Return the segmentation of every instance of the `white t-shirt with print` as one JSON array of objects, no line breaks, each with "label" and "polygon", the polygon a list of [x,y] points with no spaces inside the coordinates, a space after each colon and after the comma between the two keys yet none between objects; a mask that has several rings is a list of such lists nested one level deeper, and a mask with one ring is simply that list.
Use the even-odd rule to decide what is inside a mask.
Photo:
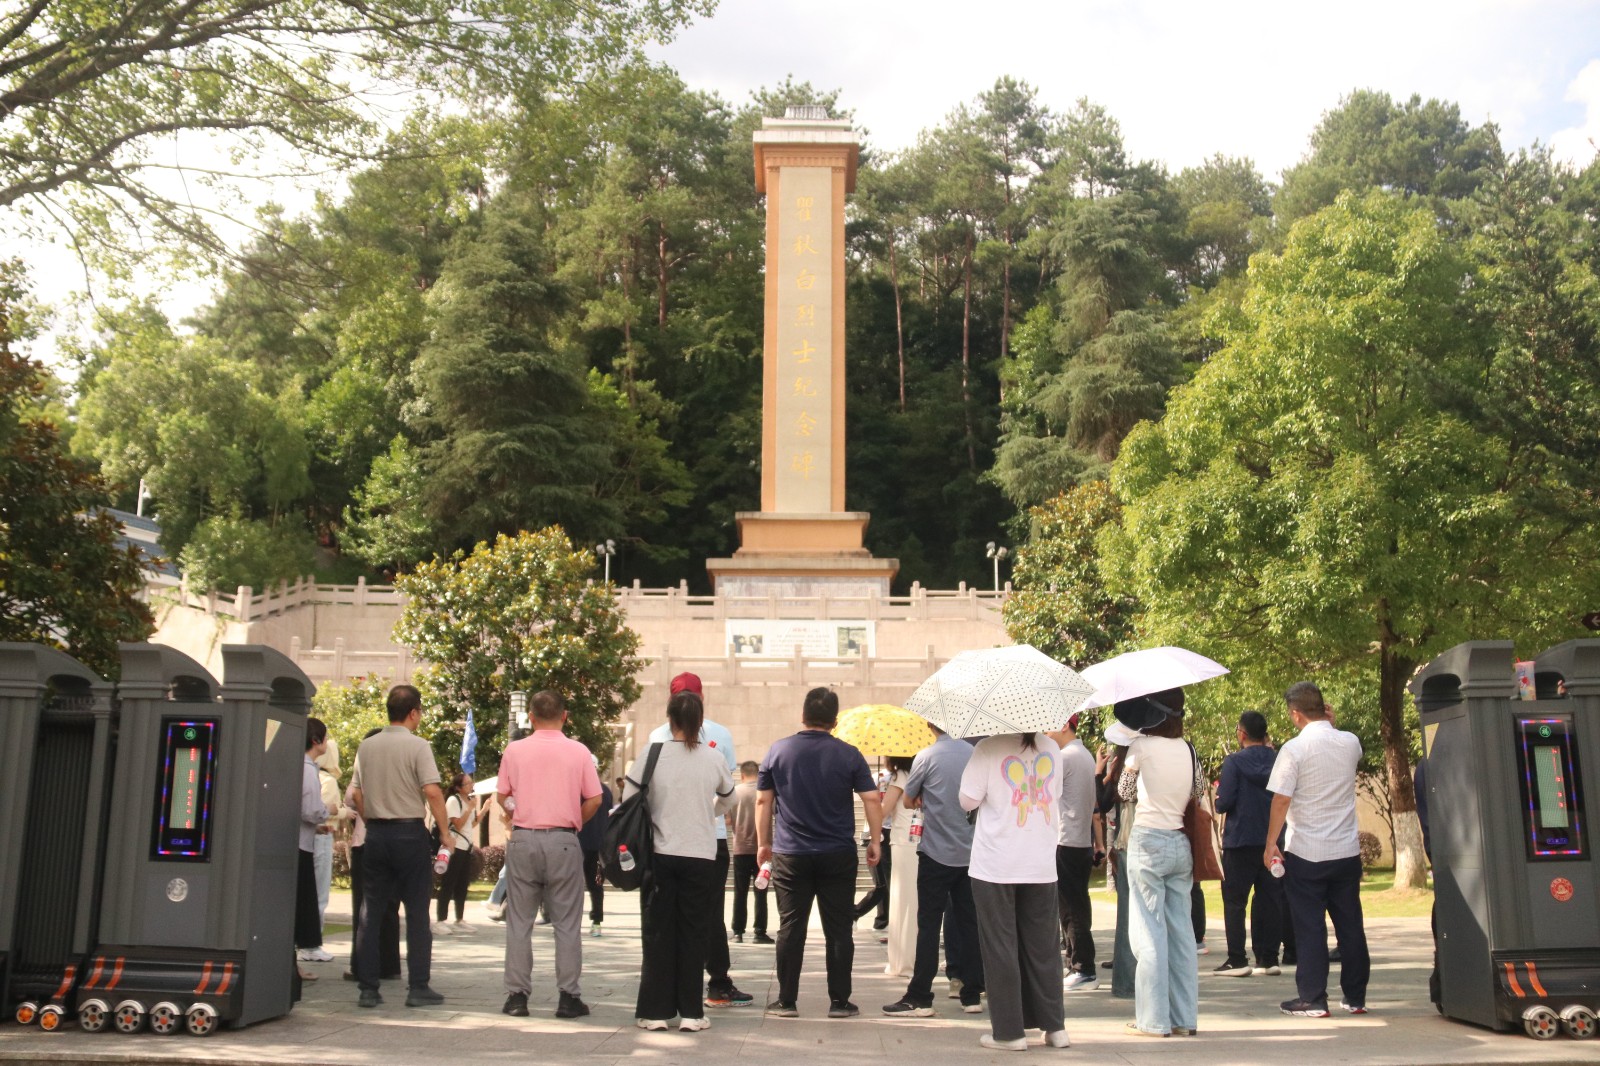
[{"label": "white t-shirt with print", "polygon": [[1054,883],[1056,879],[1057,810],[1061,752],[1055,741],[1043,734],[1035,734],[1035,749],[1025,750],[1018,735],[1010,734],[982,739],[962,774],[960,794],[962,808],[977,811],[969,874],[973,877],[993,883],[1014,884]]}]

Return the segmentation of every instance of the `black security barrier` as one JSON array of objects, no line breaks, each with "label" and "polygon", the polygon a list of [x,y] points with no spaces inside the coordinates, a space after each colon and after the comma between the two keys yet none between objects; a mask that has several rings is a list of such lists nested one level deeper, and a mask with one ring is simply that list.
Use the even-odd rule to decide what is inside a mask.
[{"label": "black security barrier", "polygon": [[0,856],[0,998],[7,1017],[55,1031],[72,1008],[71,994],[94,942],[98,912],[98,883],[104,848],[110,770],[115,741],[115,707],[112,686],[71,657],[38,644],[0,643]]},{"label": "black security barrier", "polygon": [[1433,867],[1441,1012],[1448,1017],[1497,1029],[1520,1027],[1535,1038],[1594,1036],[1600,1000],[1600,893],[1593,822],[1600,806],[1600,641],[1586,640],[1559,645],[1535,660],[1535,699],[1519,699],[1511,642],[1467,642],[1440,655],[1411,681],[1423,733]]},{"label": "black security barrier", "polygon": [[[135,1031],[211,1033],[221,1024],[241,1026],[285,1014],[293,1004],[295,969],[292,925],[305,723],[314,686],[285,656],[262,646],[223,646],[225,684],[220,689],[202,667],[173,650],[149,644],[122,647],[122,717],[100,945],[79,995],[79,1019],[84,1028]],[[94,974],[116,974],[116,980],[94,981]]]}]

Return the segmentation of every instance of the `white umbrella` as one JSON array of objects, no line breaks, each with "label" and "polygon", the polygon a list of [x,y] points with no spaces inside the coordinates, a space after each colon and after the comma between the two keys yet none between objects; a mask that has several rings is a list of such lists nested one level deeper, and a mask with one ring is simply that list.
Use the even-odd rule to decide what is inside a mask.
[{"label": "white umbrella", "polygon": [[481,796],[497,791],[497,777],[490,777],[475,782],[473,790],[473,795]]},{"label": "white umbrella", "polygon": [[961,738],[1013,733],[1060,730],[1094,688],[1074,671],[1027,644],[960,653],[921,685],[903,705],[952,736]]},{"label": "white umbrella", "polygon": [[1179,647],[1164,646],[1128,652],[1085,668],[1081,676],[1095,687],[1095,692],[1082,706],[1087,709],[1109,706],[1118,702],[1189,685],[1230,673],[1226,667],[1200,654]]}]

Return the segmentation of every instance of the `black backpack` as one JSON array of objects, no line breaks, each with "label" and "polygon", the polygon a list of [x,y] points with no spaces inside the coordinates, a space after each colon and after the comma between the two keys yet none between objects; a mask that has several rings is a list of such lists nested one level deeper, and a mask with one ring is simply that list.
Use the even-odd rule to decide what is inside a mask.
[{"label": "black backpack", "polygon": [[[648,796],[648,787],[663,745],[655,742],[650,747],[641,780],[632,782],[638,790],[622,802],[611,815],[605,834],[602,854],[604,877],[615,887],[624,891],[638,890],[647,882],[653,855],[653,831]],[[619,860],[623,848],[633,859],[633,868],[624,870]]]}]

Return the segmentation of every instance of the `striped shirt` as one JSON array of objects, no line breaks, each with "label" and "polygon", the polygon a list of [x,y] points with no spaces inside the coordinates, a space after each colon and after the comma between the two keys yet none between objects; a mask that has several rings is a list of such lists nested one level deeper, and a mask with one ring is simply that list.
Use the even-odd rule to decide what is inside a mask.
[{"label": "striped shirt", "polygon": [[1351,733],[1336,730],[1327,720],[1312,720],[1278,752],[1267,786],[1272,793],[1293,799],[1287,814],[1285,850],[1305,860],[1321,862],[1360,855],[1356,806],[1356,771],[1362,752],[1360,740]]}]

